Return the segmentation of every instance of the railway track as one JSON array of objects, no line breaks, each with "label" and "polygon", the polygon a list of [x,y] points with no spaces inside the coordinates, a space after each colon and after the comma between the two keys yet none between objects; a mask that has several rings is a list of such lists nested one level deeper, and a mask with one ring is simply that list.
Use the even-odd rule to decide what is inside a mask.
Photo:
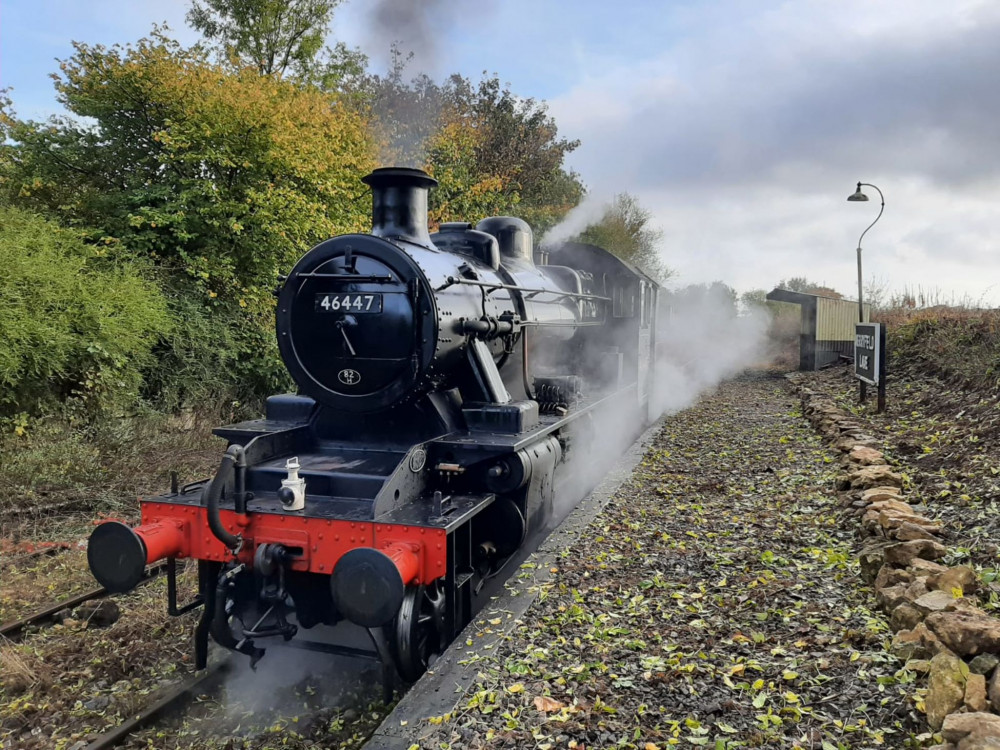
[{"label": "railway track", "polygon": [[190,676],[164,692],[158,699],[117,727],[102,734],[87,745],[84,750],[105,750],[119,746],[132,735],[150,725],[164,715],[180,709],[197,694],[200,688],[209,688],[212,682],[224,676],[232,663],[228,658],[206,668],[201,672]]},{"label": "railway track", "polygon": [[[199,697],[220,690],[234,670],[240,666],[238,657],[232,660],[221,660],[206,670],[186,677],[151,698],[147,706],[129,716],[119,725],[106,731],[98,736],[90,735],[88,745],[73,745],[84,750],[100,750],[128,745],[137,742],[136,737],[145,737],[162,727],[174,726],[175,721],[191,722],[203,732],[211,733],[221,731],[215,722],[220,713],[212,704],[200,709]],[[104,588],[96,588],[68,599],[53,603],[19,620],[0,625],[0,635],[18,638],[28,627],[49,621],[61,610],[74,608],[87,601],[103,598],[109,595]],[[551,529],[547,528],[534,534],[506,568],[504,575],[498,575],[487,584],[487,589],[499,592],[509,574],[518,570],[518,566],[533,550]],[[372,732],[384,716],[372,721],[370,710],[361,718],[352,719],[348,731]],[[571,491],[585,494],[589,487],[569,486],[574,482],[559,487],[560,494]],[[160,565],[148,568],[142,584],[153,580],[161,571]],[[320,708],[310,707],[303,716],[307,718],[330,707],[329,701]],[[344,705],[354,709],[351,697],[337,696],[336,701],[345,701]],[[289,713],[302,711],[301,706],[288,707]],[[561,518],[561,513],[552,522],[553,527]],[[294,649],[297,643],[286,644]],[[568,504],[562,511],[570,510]]]},{"label": "railway track", "polygon": [[71,545],[64,543],[48,546],[11,557],[3,561],[5,566],[9,568],[15,568],[25,564],[42,558],[55,556],[70,549]]},{"label": "railway track", "polygon": [[[28,626],[43,624],[53,619],[56,614],[61,611],[74,608],[85,602],[103,598],[110,594],[104,587],[98,587],[66,599],[52,603],[24,617],[0,625],[0,636],[10,639],[18,637]],[[139,585],[147,583],[155,579],[161,573],[166,570],[166,563],[149,567]]]}]

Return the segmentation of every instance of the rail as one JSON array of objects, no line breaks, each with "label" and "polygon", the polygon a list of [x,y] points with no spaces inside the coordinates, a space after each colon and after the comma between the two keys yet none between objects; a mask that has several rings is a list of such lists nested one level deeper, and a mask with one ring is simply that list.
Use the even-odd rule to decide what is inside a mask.
[{"label": "rail", "polygon": [[209,667],[198,674],[192,675],[169,690],[160,698],[117,727],[99,736],[86,746],[84,750],[104,750],[118,746],[136,732],[146,727],[169,710],[180,708],[183,703],[192,698],[195,690],[210,681],[223,675],[229,667],[231,661],[227,659]]},{"label": "rail", "polygon": [[[0,625],[0,636],[9,638],[17,635],[28,626],[45,622],[53,618],[55,614],[63,610],[76,607],[85,602],[106,597],[109,593],[104,587],[98,587],[70,598],[53,603],[24,617]],[[166,564],[159,564],[148,569],[138,585],[142,585],[149,582],[166,569]]]}]

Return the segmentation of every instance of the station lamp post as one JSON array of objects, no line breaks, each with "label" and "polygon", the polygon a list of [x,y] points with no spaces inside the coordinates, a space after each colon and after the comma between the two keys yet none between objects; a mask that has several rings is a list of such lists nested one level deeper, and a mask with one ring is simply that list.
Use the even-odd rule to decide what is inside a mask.
[{"label": "station lamp post", "polygon": [[[885,204],[884,197],[881,190],[874,184],[858,182],[856,191],[846,199],[850,202],[866,202],[870,199],[862,190],[863,186],[871,187],[878,192],[881,200],[880,210],[874,221],[860,234],[857,250],[858,296],[859,322],[864,324],[862,268],[862,240],[865,235],[877,222],[883,213]],[[865,381],[860,381],[860,400],[864,403],[866,396],[866,385]]]}]

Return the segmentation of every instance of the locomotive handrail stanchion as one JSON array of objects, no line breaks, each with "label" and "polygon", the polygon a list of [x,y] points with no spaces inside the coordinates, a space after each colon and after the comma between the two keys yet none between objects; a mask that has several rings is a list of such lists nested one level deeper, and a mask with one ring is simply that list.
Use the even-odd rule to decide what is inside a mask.
[{"label": "locomotive handrail stanchion", "polygon": [[[878,187],[870,183],[863,183],[858,181],[856,192],[847,197],[848,202],[866,202],[870,199],[861,190],[862,186],[867,186],[873,188],[879,193],[881,201],[880,211],[874,220],[860,235],[857,248],[858,297],[859,323],[864,323],[863,291],[862,276],[862,240],[866,233],[875,225],[882,215],[885,205],[884,196]],[[859,399],[860,403],[864,403],[866,399],[866,383],[860,379]]]}]

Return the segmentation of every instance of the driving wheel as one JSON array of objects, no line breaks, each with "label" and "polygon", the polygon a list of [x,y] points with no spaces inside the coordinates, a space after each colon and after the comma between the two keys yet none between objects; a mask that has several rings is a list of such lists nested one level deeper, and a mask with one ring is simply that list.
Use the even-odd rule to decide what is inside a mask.
[{"label": "driving wheel", "polygon": [[412,682],[419,678],[442,649],[442,637],[445,627],[446,596],[443,578],[430,584],[408,587],[393,626],[392,644],[398,672],[405,681]]}]

